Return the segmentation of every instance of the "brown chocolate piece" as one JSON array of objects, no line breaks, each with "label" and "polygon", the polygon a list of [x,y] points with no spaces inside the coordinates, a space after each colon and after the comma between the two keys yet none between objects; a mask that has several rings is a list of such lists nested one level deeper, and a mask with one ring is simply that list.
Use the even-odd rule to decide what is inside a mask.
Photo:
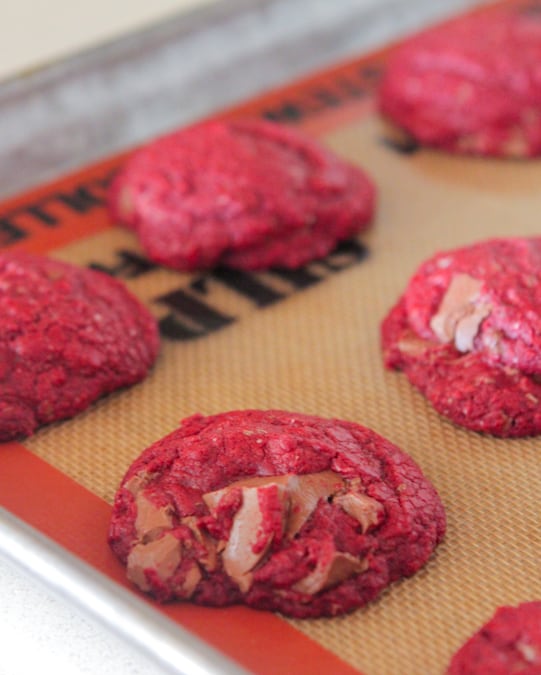
[{"label": "brown chocolate piece", "polygon": [[[144,488],[152,477],[148,474],[142,473],[134,476],[123,486],[134,495],[136,508],[135,529],[138,541],[129,554],[127,564],[128,578],[143,590],[148,591],[150,587],[145,574],[146,569],[153,570],[163,582],[167,580],[175,571],[182,560],[182,543],[170,533],[166,533],[161,536],[164,530],[169,530],[173,527],[172,506],[158,507],[144,494]],[[176,586],[176,591],[179,596],[190,598],[202,577],[198,564],[194,561],[193,565],[188,569],[182,582]],[[209,551],[209,564],[212,560],[212,551]],[[214,551],[214,564],[217,557]]]},{"label": "brown chocolate piece", "polygon": [[438,338],[443,342],[454,342],[457,349],[461,352],[472,351],[473,343],[481,323],[490,313],[492,309],[490,305],[477,302],[483,283],[467,274],[457,274],[452,279],[450,284],[437,312],[432,318],[430,326]]},{"label": "brown chocolate piece", "polygon": [[198,524],[198,518],[194,516],[188,516],[181,519],[181,524],[185,525],[190,528],[198,542],[204,546],[207,552],[207,556],[198,558],[199,561],[207,571],[213,572],[217,566],[217,557],[218,553],[216,544],[214,539],[201,529]]},{"label": "brown chocolate piece", "polygon": [[[235,515],[229,538],[223,549],[222,558],[225,571],[239,586],[244,593],[250,588],[252,581],[252,571],[265,556],[272,542],[272,532],[262,547],[260,539],[265,517],[261,510],[259,499],[260,490],[267,489],[274,485],[279,491],[279,496],[282,506],[285,534],[292,539],[300,530],[317,506],[320,499],[327,499],[344,488],[344,480],[338,475],[330,470],[311,474],[288,474],[277,476],[257,476],[236,481],[221,489],[203,495],[203,500],[211,512],[216,512],[221,501],[231,490],[238,489],[242,490],[242,505]],[[366,503],[351,506],[368,527],[376,516],[372,513],[374,505]],[[254,551],[254,545],[257,541],[259,550]],[[337,562],[337,566],[343,565]]]},{"label": "brown chocolate piece", "polygon": [[151,477],[147,472],[141,472],[133,476],[124,484],[123,488],[128,490],[135,497],[145,485],[147,485]]},{"label": "brown chocolate piece", "polygon": [[294,476],[288,485],[288,490],[291,501],[290,510],[287,527],[287,535],[291,538],[300,530],[317,506],[320,499],[326,499],[334,494],[344,486],[344,482],[339,475],[331,471],[326,471],[317,473]]},{"label": "brown chocolate piece", "polygon": [[[252,584],[252,576],[251,571],[265,555],[272,542],[273,533],[269,532],[267,540],[262,543],[261,537],[265,516],[260,507],[259,497],[260,491],[277,487],[279,498],[283,505],[283,513],[286,512],[286,496],[284,486],[276,483],[273,483],[259,487],[241,487],[243,500],[242,505],[235,516],[228,540],[222,554],[222,558],[225,571],[239,586],[242,592],[246,592]],[[258,543],[258,550],[254,551],[254,545]]]},{"label": "brown chocolate piece", "polygon": [[293,586],[293,589],[299,592],[313,595],[342,581],[356,574],[363,572],[368,568],[368,564],[366,560],[360,560],[351,554],[335,551],[332,557],[327,560],[319,561],[315,569],[307,576],[302,579]]},{"label": "brown chocolate piece", "polygon": [[397,346],[400,353],[412,357],[418,357],[427,351],[427,343],[426,341],[416,337],[412,333],[404,336],[397,342]]},{"label": "brown chocolate piece", "polygon": [[338,495],[334,498],[333,503],[341,507],[347,513],[357,520],[361,525],[363,533],[367,531],[372,527],[376,526],[380,521],[384,511],[383,507],[378,501],[360,493],[349,492],[347,493]]},{"label": "brown chocolate piece", "polygon": [[185,598],[190,598],[193,594],[198,584],[202,578],[202,573],[197,563],[195,561],[187,572],[179,589],[178,584],[175,589],[178,595]]},{"label": "brown chocolate piece", "polygon": [[130,491],[135,499],[136,511],[135,528],[138,540],[146,542],[158,537],[164,529],[170,529],[173,524],[170,507],[158,507],[144,494],[143,489],[148,484],[152,477],[145,472],[134,475],[123,487]]},{"label": "brown chocolate piece", "polygon": [[271,485],[272,484],[286,486],[294,476],[293,474],[287,474],[276,476],[257,476],[238,480],[218,490],[206,493],[202,495],[203,500],[211,512],[216,510],[221,499],[232,490],[236,488],[252,488]]},{"label": "brown chocolate piece", "polygon": [[287,527],[287,535],[292,538],[301,528],[316,507],[319,500],[331,496],[344,487],[344,482],[339,475],[331,471],[324,471],[319,473],[309,474],[288,474],[277,476],[259,476],[236,481],[221,489],[203,495],[203,499],[210,511],[215,511],[222,498],[234,488],[266,486],[274,484],[283,486],[286,490],[290,501],[290,508]]},{"label": "brown chocolate piece", "polygon": [[139,543],[134,546],[128,556],[127,563],[127,577],[143,590],[148,591],[151,587],[146,578],[145,569],[154,570],[161,580],[165,580],[172,576],[181,561],[182,556],[181,549],[181,543],[171,534],[166,534],[160,538],[146,543]]},{"label": "brown chocolate piece", "polygon": [[522,642],[517,642],[515,646],[520,653],[524,659],[528,664],[537,664],[540,660],[540,654],[541,650],[532,645]]},{"label": "brown chocolate piece", "polygon": [[163,530],[171,528],[173,524],[170,507],[164,507],[158,508],[147,498],[143,492],[139,492],[135,498],[136,504],[137,514],[135,522],[135,527],[138,538],[144,542],[157,538]]}]

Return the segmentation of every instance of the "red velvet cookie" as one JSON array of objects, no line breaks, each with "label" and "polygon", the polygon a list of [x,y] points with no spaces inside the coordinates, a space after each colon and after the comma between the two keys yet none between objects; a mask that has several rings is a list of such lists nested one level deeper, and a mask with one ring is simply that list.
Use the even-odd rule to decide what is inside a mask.
[{"label": "red velvet cookie", "polygon": [[100,272],[79,268],[60,261],[30,255],[3,253],[0,257],[0,311],[2,326],[0,337],[0,442],[32,434],[38,426],[75,415],[101,396],[123,386],[134,384],[143,378],[154,361],[158,350],[158,337],[156,323],[146,309],[117,281]]},{"label": "red velvet cookie", "polygon": [[446,675],[541,675],[541,601],[520,604],[516,607],[502,607],[498,609],[492,619],[470,638],[454,656]]},{"label": "red velvet cookie", "polygon": [[429,400],[440,413],[458,424],[474,430],[505,437],[535,435],[541,431],[541,238],[509,238],[484,241],[471,246],[437,254],[421,265],[409,283],[405,292],[382,324],[382,339],[386,366],[405,371],[410,380]]},{"label": "red velvet cookie", "polygon": [[254,120],[238,122],[210,122],[191,127],[162,138],[141,149],[130,158],[113,182],[110,195],[111,212],[115,220],[135,230],[148,257],[157,263],[180,270],[207,268],[220,264],[242,269],[261,269],[273,266],[295,268],[327,254],[341,241],[353,236],[368,225],[374,209],[375,191],[372,183],[360,169],[347,163],[299,132],[274,123]]},{"label": "red velvet cookie", "polygon": [[396,51],[389,60],[380,90],[379,105],[383,116],[422,144],[451,152],[504,157],[527,157],[541,155],[541,14],[523,8],[507,7],[488,13],[469,16],[418,35]]},{"label": "red velvet cookie", "polygon": [[355,423],[279,411],[234,411],[209,417],[196,415],[183,421],[180,428],[145,450],[128,471],[116,495],[109,534],[110,547],[126,566],[129,580],[161,601],[180,599],[215,606],[243,603],[256,608],[274,610],[296,617],[330,616],[351,611],[376,597],[381,590],[396,579],[411,575],[424,565],[446,530],[444,509],[435,490],[411,458],[378,434]]}]

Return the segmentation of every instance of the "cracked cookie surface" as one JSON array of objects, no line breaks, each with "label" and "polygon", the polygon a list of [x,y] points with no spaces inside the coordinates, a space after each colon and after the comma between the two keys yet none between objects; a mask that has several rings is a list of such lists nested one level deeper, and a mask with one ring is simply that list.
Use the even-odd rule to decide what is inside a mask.
[{"label": "cracked cookie surface", "polygon": [[447,671],[447,675],[532,675],[541,675],[541,602],[535,601],[521,604],[515,607],[509,606],[498,608],[492,619],[488,622],[464,644],[454,656]]},{"label": "cracked cookie surface", "polygon": [[296,617],[330,616],[351,611],[375,598],[389,583],[414,573],[425,564],[446,530],[444,510],[436,491],[410,457],[376,433],[355,423],[281,411],[245,410],[204,417],[198,414],[183,421],[178,429],[144,451],[129,469],[116,495],[109,535],[110,547],[127,567],[128,579],[162,601],[181,599],[212,606],[243,603],[256,608],[274,610]]},{"label": "cracked cookie surface", "polygon": [[266,121],[246,120],[233,122],[208,122],[184,129],[153,142],[134,153],[114,179],[110,194],[110,207],[113,218],[136,232],[147,255],[155,262],[182,271],[211,268],[219,264],[235,268],[255,270],[273,266],[297,268],[312,260],[324,257],[341,241],[350,238],[368,226],[374,210],[375,190],[373,183],[361,169],[346,162],[299,131]]},{"label": "cracked cookie surface", "polygon": [[3,319],[0,340],[0,440],[5,441],[30,435],[39,426],[76,415],[103,395],[143,379],[156,358],[159,342],[156,322],[145,307],[119,282],[100,272],[81,268],[56,260],[27,254],[3,253],[0,257],[0,313]]},{"label": "cracked cookie surface", "polygon": [[422,392],[439,412],[457,424],[474,430],[505,437],[534,435],[541,432],[541,280],[541,238],[504,238],[484,241],[473,245],[437,254],[422,264],[409,282],[406,290],[382,324],[382,340],[385,362],[388,367],[404,371],[412,384]]},{"label": "cracked cookie surface", "polygon": [[379,92],[379,109],[386,119],[421,144],[454,153],[519,158],[538,156],[541,152],[541,75],[538,64],[541,60],[541,14],[523,8],[499,8],[483,15],[472,15],[429,30],[413,38],[391,55]]}]

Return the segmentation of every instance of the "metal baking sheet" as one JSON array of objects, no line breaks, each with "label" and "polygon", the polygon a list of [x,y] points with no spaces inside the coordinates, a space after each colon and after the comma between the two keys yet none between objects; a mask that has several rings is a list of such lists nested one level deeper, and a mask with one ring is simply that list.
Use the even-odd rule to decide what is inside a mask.
[{"label": "metal baking sheet", "polygon": [[[404,217],[427,221],[452,187],[476,214],[495,215],[495,204],[520,212],[527,233],[536,203],[532,186],[538,180],[539,164],[515,166],[511,180],[501,164],[488,163],[482,173],[477,163],[420,153],[410,160],[385,154],[380,143],[366,140],[378,138],[371,94],[385,59],[385,48],[364,58],[358,54],[471,3],[398,3],[333,3],[336,14],[331,22],[327,3],[266,2],[223,5],[140,35],[7,84],[0,91],[6,132],[1,142],[6,193],[34,185],[28,191],[5,202],[0,215],[0,242],[4,246],[43,251],[84,264],[90,260],[124,276],[143,297],[147,290],[134,272],[142,261],[125,232],[111,233],[103,206],[107,178],[123,158],[112,154],[154,135],[204,115],[262,115],[282,122],[298,124],[353,159],[371,153],[375,172],[396,179],[402,195],[425,184],[433,191],[422,195]],[[254,644],[247,644],[244,632],[234,647],[235,634],[209,641],[209,631],[222,631],[220,612],[165,608],[167,618],[131,591],[119,587],[123,570],[114,568],[103,542],[109,511],[111,480],[102,488],[91,467],[76,465],[62,450],[74,433],[84,447],[102,442],[99,431],[92,427],[94,412],[42,431],[23,445],[6,443],[0,458],[0,553],[30,571],[162,663],[170,672],[271,672],[268,664],[258,665],[257,653],[268,653],[280,643],[281,672],[314,672],[315,663],[331,672],[359,672],[355,654],[336,659],[334,627],[347,622],[318,623],[307,642],[301,631],[272,616],[232,610],[233,622],[254,627]],[[245,332],[270,329],[284,312],[317,316],[317,303],[324,293],[356,283],[379,261],[372,250],[393,249],[392,221],[400,219],[401,204],[391,199],[383,204],[374,235],[345,247],[325,262],[305,270],[303,278],[280,280],[273,292],[288,300],[257,314],[267,301],[244,290],[234,298],[213,286],[215,279],[183,279],[184,287],[198,299],[215,301],[214,313],[196,316],[196,325],[203,336],[224,327],[219,339],[225,349]],[[388,400],[382,389],[365,390],[367,413],[377,431],[394,431],[407,451],[418,436],[426,447],[431,442],[461,443],[472,451],[472,467],[479,465],[479,480],[495,486],[502,467],[520,473],[532,458],[533,442],[504,444],[495,442],[490,461],[482,459],[483,440],[452,428],[428,413],[425,425],[423,402],[413,400],[416,423],[394,428],[381,411],[382,399],[409,410],[411,391],[402,382]],[[320,399],[312,380],[304,372],[298,381],[276,386],[285,405],[294,406],[293,392],[314,388],[302,405],[338,416],[355,416],[356,402],[346,390]],[[364,344],[355,332],[361,324],[345,320],[338,307],[330,311],[337,324],[329,333],[337,339],[326,354],[338,382],[355,388],[347,364],[333,362],[335,348],[352,354]],[[452,244],[460,234],[444,228],[420,241],[405,242],[404,255],[410,265],[439,245]],[[394,271],[374,294],[376,303],[398,292],[404,279]],[[179,81],[164,64],[181,62],[188,54],[200,56],[189,75]],[[254,366],[253,400],[261,406],[265,400],[262,384],[271,372]],[[456,628],[464,631],[482,615],[472,590],[466,619]],[[291,78],[348,56],[352,60],[289,85]],[[367,633],[390,601],[386,598],[362,616]],[[449,491],[437,459],[420,451],[419,458]],[[205,359],[212,335],[185,348],[189,355]],[[156,437],[154,421],[139,430],[140,446]],[[60,172],[96,161],[54,183],[35,186]],[[35,490],[47,498],[47,507],[38,513],[29,493]],[[99,413],[122,405],[119,395],[98,403]],[[423,593],[409,584],[411,604],[427,602]],[[229,62],[209,56],[209,45],[233,57]],[[223,112],[223,107],[254,93],[258,98]],[[220,390],[207,392],[210,408],[220,406]],[[445,492],[456,516],[465,503]],[[513,447],[517,467],[512,468],[501,449]],[[242,48],[238,37],[251,31],[258,37]],[[14,482],[23,468],[31,477],[25,487]],[[393,672],[378,662],[365,675]],[[389,621],[404,622],[404,615],[387,609]],[[519,578],[517,591],[505,587],[511,600],[524,592]],[[171,280],[160,277],[155,280],[167,295]],[[81,98],[92,82],[93,106]],[[487,569],[487,580],[496,588],[501,579]],[[392,591],[399,604],[406,592],[402,586]],[[102,236],[115,245],[110,254],[104,251]],[[485,504],[473,505],[474,516],[484,515]],[[435,578],[443,573],[436,563],[428,572]],[[484,234],[488,227],[481,223],[470,234]],[[454,519],[449,540],[460,536]],[[206,625],[202,643],[192,638]],[[304,649],[307,658],[300,666],[295,659]],[[460,514],[466,527],[472,525],[466,512]],[[92,513],[91,533],[82,535]],[[276,92],[265,93],[276,84],[287,85]],[[369,321],[369,299],[361,317]],[[174,416],[163,404],[168,425]],[[452,456],[444,470],[452,475]],[[457,581],[449,571],[448,588]],[[300,294],[301,284],[315,289]],[[319,373],[306,370],[318,383]],[[25,138],[17,129],[25,122]],[[244,400],[236,389],[232,398]],[[274,365],[289,370],[288,362]],[[73,507],[65,514],[66,499]]]}]

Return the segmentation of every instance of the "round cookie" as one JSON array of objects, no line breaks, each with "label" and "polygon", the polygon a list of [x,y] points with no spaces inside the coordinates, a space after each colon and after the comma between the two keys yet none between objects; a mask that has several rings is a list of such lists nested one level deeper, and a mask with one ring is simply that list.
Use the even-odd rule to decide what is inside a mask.
[{"label": "round cookie", "polygon": [[271,122],[249,120],[233,122],[207,122],[182,130],[153,142],[134,153],[113,181],[110,194],[111,213],[115,220],[135,230],[146,253],[155,262],[182,271],[209,268],[220,264],[236,268],[255,270],[273,266],[295,268],[329,253],[340,241],[350,238],[368,225],[374,211],[375,191],[373,184],[361,170],[347,163],[299,132]]},{"label": "round cookie", "polygon": [[439,253],[421,265],[410,281],[404,293],[382,324],[382,340],[386,366],[404,371],[410,380],[428,399],[439,412],[461,426],[503,437],[535,435],[541,432],[541,270],[541,238],[492,239],[451,251]]},{"label": "round cookie", "polygon": [[490,621],[486,624],[464,644],[452,659],[446,675],[541,675],[541,602],[537,601],[522,604],[515,607],[500,607]]},{"label": "round cookie", "polygon": [[379,107],[384,118],[421,144],[450,152],[500,157],[531,157],[541,154],[541,73],[538,66],[541,61],[541,17],[538,12],[515,6],[495,9],[481,14],[474,14],[425,32],[411,39],[390,57],[379,91]]},{"label": "round cookie", "polygon": [[38,426],[73,416],[101,396],[123,386],[134,384],[144,377],[156,358],[159,342],[156,323],[147,310],[119,282],[100,272],[80,268],[55,260],[26,254],[4,253],[0,255],[0,313],[2,317],[2,329],[0,337],[0,441],[31,435]]},{"label": "round cookie", "polygon": [[281,411],[233,411],[208,417],[197,415],[185,419],[177,430],[146,449],[128,470],[116,495],[108,539],[113,551],[126,566],[129,580],[161,601],[180,599],[200,604],[218,606],[240,603],[297,617],[331,616],[354,610],[376,597],[392,581],[411,575],[424,565],[445,532],[445,513],[437,493],[411,458],[378,434],[355,423]]}]

